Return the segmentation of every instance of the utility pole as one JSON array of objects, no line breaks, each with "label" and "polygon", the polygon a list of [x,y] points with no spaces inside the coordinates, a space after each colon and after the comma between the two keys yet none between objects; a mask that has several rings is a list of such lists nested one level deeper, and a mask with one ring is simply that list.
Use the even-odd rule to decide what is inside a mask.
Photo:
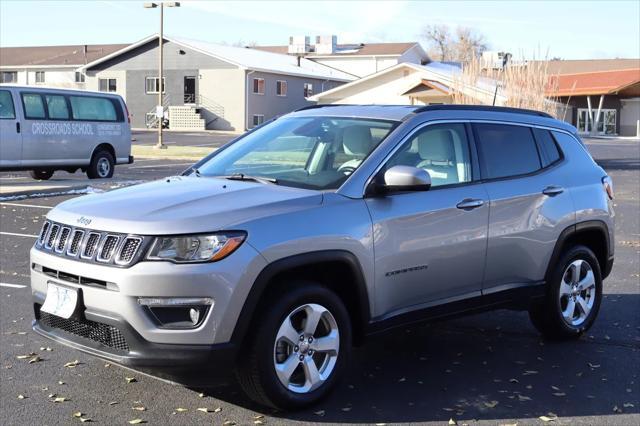
[{"label": "utility pole", "polygon": [[163,20],[164,6],[171,7],[180,7],[180,2],[159,2],[157,3],[145,3],[144,8],[155,8],[159,7],[160,11],[159,45],[158,46],[159,51],[158,60],[158,81],[157,85],[158,95],[158,103],[156,107],[156,116],[158,120],[158,140],[155,146],[156,149],[165,149],[168,147],[163,142],[163,125],[164,115],[163,94],[165,87],[163,80]]}]

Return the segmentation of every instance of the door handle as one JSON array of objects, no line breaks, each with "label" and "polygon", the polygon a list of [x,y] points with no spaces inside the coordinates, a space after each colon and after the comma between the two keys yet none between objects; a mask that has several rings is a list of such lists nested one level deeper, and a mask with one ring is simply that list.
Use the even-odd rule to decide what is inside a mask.
[{"label": "door handle", "polygon": [[549,196],[554,196],[560,194],[564,192],[564,188],[555,185],[551,185],[543,189],[542,193]]},{"label": "door handle", "polygon": [[21,129],[20,122],[16,122],[16,132],[19,133],[21,132]]},{"label": "door handle", "polygon": [[467,198],[458,203],[456,206],[459,209],[469,210],[474,209],[480,207],[484,205],[484,201],[480,199],[475,199]]}]

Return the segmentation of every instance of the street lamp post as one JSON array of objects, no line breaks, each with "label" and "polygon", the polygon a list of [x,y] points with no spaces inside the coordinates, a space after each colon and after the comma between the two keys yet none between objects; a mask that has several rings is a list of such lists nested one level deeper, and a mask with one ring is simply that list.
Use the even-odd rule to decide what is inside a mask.
[{"label": "street lamp post", "polygon": [[158,119],[158,141],[154,148],[161,149],[166,149],[166,145],[163,144],[163,123],[164,117],[163,94],[165,85],[163,83],[163,14],[164,6],[171,7],[180,7],[180,2],[159,2],[157,3],[145,3],[144,8],[155,8],[159,7],[160,11],[159,49],[158,76],[158,82],[157,86],[158,90],[158,104],[156,108],[156,116]]}]

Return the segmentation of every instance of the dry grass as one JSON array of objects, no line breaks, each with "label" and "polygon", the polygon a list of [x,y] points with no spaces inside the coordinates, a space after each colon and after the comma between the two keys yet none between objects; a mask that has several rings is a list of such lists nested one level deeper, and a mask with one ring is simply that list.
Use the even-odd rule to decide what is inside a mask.
[{"label": "dry grass", "polygon": [[453,92],[453,104],[493,104],[493,94],[481,96],[470,96],[468,88],[480,85],[488,88],[495,87],[494,81],[498,81],[498,87],[495,105],[530,109],[547,112],[553,116],[562,118],[564,109],[563,105],[559,104],[553,96],[545,96],[545,93],[554,93],[557,88],[557,80],[549,73],[547,61],[530,61],[525,63],[508,66],[504,69],[487,69],[479,59],[475,59],[464,65],[462,73],[454,79]]}]

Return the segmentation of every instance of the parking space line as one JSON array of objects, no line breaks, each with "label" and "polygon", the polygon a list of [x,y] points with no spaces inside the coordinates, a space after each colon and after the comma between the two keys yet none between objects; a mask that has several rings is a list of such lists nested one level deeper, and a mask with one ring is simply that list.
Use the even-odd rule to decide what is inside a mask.
[{"label": "parking space line", "polygon": [[183,166],[195,164],[192,162],[189,163],[169,163],[159,164],[149,165],[134,167],[129,167],[132,169],[137,169],[156,168],[166,167],[179,166]]},{"label": "parking space line", "polygon": [[47,209],[52,209],[52,207],[50,206],[43,206],[37,205],[25,204],[6,202],[0,202],[0,205],[14,206],[19,207],[38,208]]},{"label": "parking space line", "polygon": [[14,284],[4,283],[0,283],[0,287],[17,288],[25,288],[28,286],[24,285]]},{"label": "parking space line", "polygon": [[0,235],[16,236],[21,237],[38,238],[38,235],[22,234],[18,233],[4,232],[0,232]]}]

